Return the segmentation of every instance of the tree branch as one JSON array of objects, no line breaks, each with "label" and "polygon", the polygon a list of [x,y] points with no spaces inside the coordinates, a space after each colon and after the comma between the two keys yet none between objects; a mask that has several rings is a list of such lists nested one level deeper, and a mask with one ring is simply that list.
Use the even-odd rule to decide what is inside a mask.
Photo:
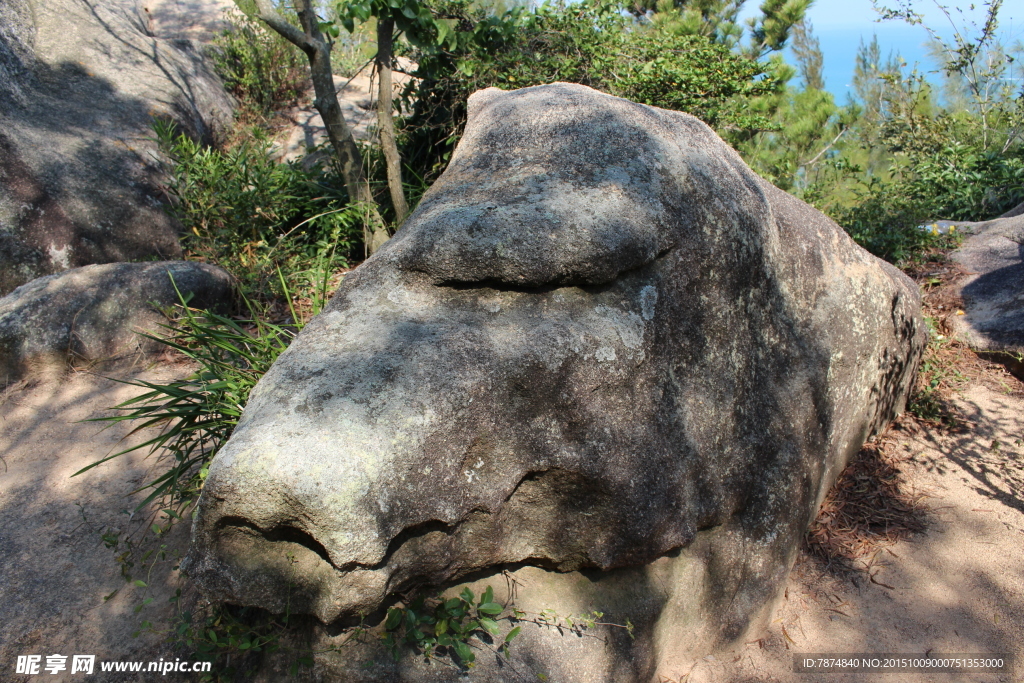
[{"label": "tree branch", "polygon": [[379,86],[377,102],[378,124],[378,132],[386,162],[388,185],[396,217],[395,222],[396,226],[401,226],[410,211],[404,195],[401,172],[401,160],[397,146],[392,113],[392,69],[394,20],[390,18],[378,17],[377,30],[377,45],[376,68]]},{"label": "tree branch", "polygon": [[846,128],[842,128],[836,137],[814,157],[810,160],[800,165],[805,166],[809,166],[813,164],[825,153],[837,143],[842,136],[848,129]]},{"label": "tree branch", "polygon": [[317,48],[305,33],[287,21],[274,9],[271,0],[254,0],[259,17],[263,21],[275,31],[308,54]]},{"label": "tree branch", "polygon": [[320,114],[339,163],[342,176],[351,202],[365,205],[367,213],[364,229],[364,243],[369,254],[374,253],[388,238],[388,233],[380,214],[362,167],[363,160],[350,129],[344,119],[338,99],[330,62],[330,45],[322,36],[312,0],[296,0],[297,11],[302,30],[289,23],[273,8],[272,0],[255,0],[260,19],[276,32],[303,50],[308,58],[315,97],[313,104]]}]

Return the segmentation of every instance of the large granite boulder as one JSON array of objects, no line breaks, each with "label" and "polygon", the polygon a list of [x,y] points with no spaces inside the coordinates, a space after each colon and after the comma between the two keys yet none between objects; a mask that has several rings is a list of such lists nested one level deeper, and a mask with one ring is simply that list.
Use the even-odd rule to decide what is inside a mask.
[{"label": "large granite boulder", "polygon": [[0,299],[0,387],[33,372],[61,372],[74,363],[117,360],[155,349],[158,343],[138,335],[139,331],[159,336],[168,321],[162,310],[180,302],[179,291],[188,301],[190,306],[205,309],[230,306],[234,282],[229,274],[218,267],[196,262],[173,261],[165,262],[98,264],[77,268],[32,280]]},{"label": "large granite boulder", "polygon": [[152,123],[154,116],[172,119],[196,137],[210,140],[232,119],[232,104],[198,42],[184,38],[183,25],[202,25],[206,30],[229,2],[218,0],[174,4],[172,0],[138,2],[114,0],[5,0],[0,3],[0,296],[36,277],[92,263],[175,257],[181,254],[177,227],[164,210]]},{"label": "large granite boulder", "polygon": [[546,578],[545,595],[637,625],[635,640],[602,649],[605,664],[578,670],[570,652],[528,643],[525,657],[563,669],[566,680],[644,681],[671,652],[700,650],[733,641],[764,616],[826,491],[854,452],[901,409],[925,340],[917,288],[905,275],[856,246],[836,223],[756,176],[710,128],[689,115],[631,103],[578,85],[556,84],[508,92],[488,88],[470,97],[467,129],[448,167],[395,238],[347,277],[325,312],[311,322],[256,387],[239,425],[209,470],[184,568],[211,597],[277,611],[308,612],[327,622],[371,613],[399,592],[515,568]]}]

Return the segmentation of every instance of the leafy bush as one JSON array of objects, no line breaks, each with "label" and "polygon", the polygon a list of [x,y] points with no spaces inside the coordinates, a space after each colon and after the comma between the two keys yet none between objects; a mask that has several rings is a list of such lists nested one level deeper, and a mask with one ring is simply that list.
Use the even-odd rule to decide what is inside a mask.
[{"label": "leafy bush", "polygon": [[[833,171],[806,193],[804,198],[828,213],[861,245],[876,255],[896,263],[917,259],[932,249],[956,246],[960,234],[938,235],[919,227],[934,220],[977,221],[993,218],[1024,201],[1024,158],[1018,150],[1001,153],[981,149],[973,145],[952,141],[941,147],[898,152],[883,177],[868,175],[861,167],[842,158],[834,160],[829,164]],[[838,201],[840,187],[850,194],[844,201]]]},{"label": "leafy bush", "polygon": [[930,218],[968,221],[985,220],[996,216],[1024,201],[1024,159],[1018,154],[1001,154],[954,141],[932,154],[919,156],[914,159],[913,168],[914,177],[905,185],[905,191],[912,198],[929,206]]},{"label": "leafy bush", "polygon": [[[213,663],[211,672],[200,674],[200,683],[226,683],[239,680],[256,680],[264,655],[281,651],[283,637],[293,625],[290,613],[274,616],[256,608],[225,605],[213,605],[203,610],[180,610],[176,624],[168,635],[170,642],[194,654],[190,657],[196,661],[209,661]],[[291,676],[296,676],[300,666],[311,666],[313,662],[309,652],[299,652],[292,663]],[[177,603],[181,597],[180,588],[173,600]]]},{"label": "leafy bush", "polygon": [[239,101],[239,118],[246,122],[264,120],[283,107],[296,101],[306,88],[308,79],[305,56],[297,48],[267,27],[250,13],[231,11],[228,15],[230,27],[215,38],[213,54],[215,67],[228,89]]},{"label": "leafy bush", "polygon": [[239,278],[245,291],[253,295],[282,294],[275,273],[279,267],[290,275],[306,271],[310,263],[322,264],[325,269],[348,267],[349,259],[361,252],[362,213],[349,203],[343,184],[333,170],[314,163],[308,167],[298,162],[278,163],[271,158],[271,142],[255,128],[251,138],[226,151],[204,147],[167,125],[157,125],[156,130],[162,152],[168,160],[168,192],[173,199],[172,212],[185,228],[184,244],[194,256],[223,266]]},{"label": "leafy bush", "polygon": [[[501,630],[498,621],[506,610],[505,606],[494,601],[493,589],[489,585],[478,601],[472,591],[467,586],[457,597],[446,599],[439,597],[429,600],[422,598],[415,599],[407,607],[394,607],[389,609],[384,624],[385,635],[383,641],[395,660],[399,661],[402,645],[412,647],[428,659],[436,656],[438,649],[456,654],[463,666],[472,666],[476,656],[469,642],[472,637],[499,637]],[[509,630],[496,651],[507,660],[509,643],[520,633],[521,627],[517,626]]]},{"label": "leafy bush", "polygon": [[[846,230],[858,244],[877,256],[897,264],[919,258],[928,251],[949,242],[950,237],[937,235],[918,227],[931,218],[931,204],[909,195],[899,182],[882,180],[873,176],[864,180],[858,167],[844,171],[855,175],[852,191],[854,199],[851,205],[817,204]],[[818,199],[812,190],[806,198],[813,203]]]},{"label": "leafy bush", "polygon": [[741,57],[722,45],[697,35],[662,35],[652,30],[637,30],[626,33],[621,44],[622,53],[604,56],[609,66],[603,85],[613,94],[644,104],[691,113],[720,131],[771,128],[773,124],[768,118],[750,109],[746,101],[772,92],[780,86],[777,64],[757,61]]},{"label": "leafy bush", "polygon": [[469,93],[491,86],[512,89],[559,81],[577,83],[657,107],[684,110],[723,130],[744,130],[771,125],[766,117],[747,108],[746,100],[780,86],[776,62],[747,59],[703,36],[671,34],[623,15],[618,4],[600,0],[542,5],[532,11],[512,10],[500,16],[489,16],[460,1],[451,0],[434,8],[448,28],[433,47],[421,47],[411,56],[418,64],[419,86],[407,93],[403,105],[408,114],[403,137],[403,158],[428,181],[440,172],[462,131],[466,118],[465,103]]}]

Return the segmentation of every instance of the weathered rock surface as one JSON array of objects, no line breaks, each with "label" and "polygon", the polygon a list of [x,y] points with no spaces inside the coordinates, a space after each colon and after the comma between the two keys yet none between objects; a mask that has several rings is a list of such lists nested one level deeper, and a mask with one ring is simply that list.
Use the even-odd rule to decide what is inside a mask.
[{"label": "weathered rock surface", "polygon": [[[202,25],[207,35],[213,16],[220,17],[227,0],[152,0],[142,3],[107,0],[6,0],[0,4],[0,295],[36,277],[86,264],[179,256],[177,227],[164,211],[151,125],[154,115],[174,119],[195,136],[209,139],[232,118],[232,104],[197,42],[181,38],[184,24]],[[172,20],[175,10],[186,12],[177,23]]]},{"label": "weathered rock surface", "polygon": [[953,254],[953,259],[962,264],[971,274],[960,285],[965,315],[951,318],[955,328],[976,349],[986,351],[1024,352],[1024,205],[1013,208],[1001,217],[988,221],[956,224],[958,228],[971,234]]},{"label": "weathered rock surface", "polygon": [[[471,97],[467,130],[447,169],[393,240],[346,279],[325,312],[310,323],[256,387],[239,426],[210,469],[185,566],[201,587],[217,598],[282,611],[311,612],[325,622],[372,612],[397,591],[512,567],[545,578],[544,595],[637,624],[637,640],[601,646],[586,667],[557,646],[526,640],[524,657],[563,671],[566,680],[645,681],[672,652],[706,650],[739,637],[765,613],[828,486],[865,439],[900,411],[924,342],[918,290],[902,273],[858,248],[834,222],[756,176],[707,126],[689,115],[642,106],[575,85],[556,84],[510,92],[488,89]],[[386,680],[430,680],[411,670]]]},{"label": "weathered rock surface", "polygon": [[168,322],[160,309],[180,302],[175,285],[185,297],[191,295],[190,306],[208,308],[229,305],[232,293],[231,275],[217,267],[195,262],[173,261],[166,262],[98,264],[73,269],[33,280],[0,299],[0,387],[32,371],[64,370],[69,363],[113,359],[153,348],[156,343],[137,335],[135,331],[160,332],[159,324]]}]

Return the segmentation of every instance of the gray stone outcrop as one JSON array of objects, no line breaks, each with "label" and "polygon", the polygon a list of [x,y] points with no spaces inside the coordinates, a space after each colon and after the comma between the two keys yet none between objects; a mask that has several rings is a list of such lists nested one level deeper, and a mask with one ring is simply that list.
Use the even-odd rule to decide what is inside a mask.
[{"label": "gray stone outcrop", "polygon": [[1019,360],[1014,366],[1011,357],[1024,352],[1024,204],[1020,204],[994,220],[975,222],[936,221],[935,225],[947,230],[952,226],[968,235],[961,246],[952,253],[952,258],[966,269],[967,275],[958,285],[964,306],[964,315],[951,316],[949,320],[954,330],[976,350],[1011,355],[1003,357],[1019,375],[1021,367]]},{"label": "gray stone outcrop", "polygon": [[[733,643],[764,617],[829,486],[863,442],[901,410],[925,341],[917,288],[905,275],[861,249],[830,219],[756,176],[710,128],[689,115],[638,105],[578,85],[554,84],[510,92],[488,89],[470,97],[467,129],[448,167],[398,234],[379,252],[347,277],[324,313],[312,320],[256,387],[234,434],[210,467],[184,568],[211,597],[276,611],[307,612],[327,623],[373,613],[399,593],[486,575],[515,570],[559,608],[604,611],[610,621],[636,623],[636,640],[589,646],[593,659],[576,662],[570,641],[552,644],[534,629],[518,650],[532,669],[562,672],[562,681],[649,681],[667,658]],[[456,673],[357,674],[354,660],[345,680],[455,680]]]},{"label": "gray stone outcrop", "polygon": [[168,321],[161,309],[181,302],[175,286],[193,307],[204,309],[230,306],[233,287],[230,275],[218,267],[194,262],[173,261],[165,262],[97,264],[78,268],[32,280],[0,299],[0,387],[33,372],[61,372],[71,364],[122,358],[156,348],[157,343],[137,335],[138,330],[159,335]]},{"label": "gray stone outcrop", "polygon": [[[193,135],[210,141],[232,119],[232,104],[197,42],[182,38],[181,23],[210,26],[211,15],[221,16],[224,0],[204,0],[200,2],[89,0],[6,0],[0,4],[0,296],[36,277],[87,264],[180,256],[177,227],[163,209],[164,200],[151,126],[154,116],[173,119]],[[177,25],[171,20],[176,9],[186,13]]]}]

